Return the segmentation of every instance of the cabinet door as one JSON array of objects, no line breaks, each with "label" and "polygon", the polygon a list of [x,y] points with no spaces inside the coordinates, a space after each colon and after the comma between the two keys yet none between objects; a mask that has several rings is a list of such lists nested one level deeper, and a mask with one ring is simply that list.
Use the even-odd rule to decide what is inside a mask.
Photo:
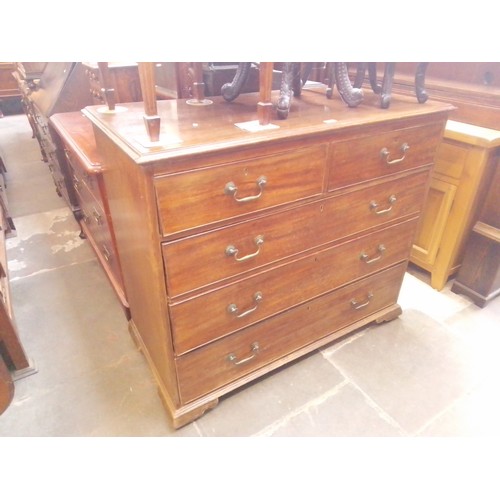
[{"label": "cabinet door", "polygon": [[434,264],[440,245],[448,216],[450,212],[454,199],[456,190],[456,186],[435,178],[431,178],[430,187],[425,207],[422,215],[413,246],[410,260],[415,263],[425,268]]}]

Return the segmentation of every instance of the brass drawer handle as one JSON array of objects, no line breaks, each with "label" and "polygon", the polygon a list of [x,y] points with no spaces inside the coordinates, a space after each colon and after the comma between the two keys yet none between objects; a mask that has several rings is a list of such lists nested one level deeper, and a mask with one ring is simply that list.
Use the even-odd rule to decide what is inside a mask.
[{"label": "brass drawer handle", "polygon": [[378,210],[377,209],[379,206],[377,202],[373,201],[370,202],[370,210],[374,213],[378,215],[386,214],[392,210],[394,204],[397,200],[396,196],[395,195],[391,195],[388,199],[388,203],[391,205],[386,209]]},{"label": "brass drawer handle", "polygon": [[228,182],[225,187],[224,192],[227,195],[232,195],[235,201],[239,203],[243,203],[251,201],[258,199],[262,196],[264,188],[267,182],[267,178],[265,176],[261,176],[257,179],[256,184],[259,189],[259,193],[256,195],[249,196],[241,198],[236,197],[238,190],[237,186],[232,182]]},{"label": "brass drawer handle", "polygon": [[258,342],[254,342],[251,346],[250,345],[252,354],[249,356],[238,361],[237,356],[233,353],[232,353],[227,356],[227,360],[233,364],[237,366],[237,365],[241,365],[247,363],[256,357],[259,352],[259,347],[260,349]]},{"label": "brass drawer handle", "polygon": [[86,212],[82,209],[81,210],[81,219],[85,224],[89,224],[89,217]]},{"label": "brass drawer handle", "polygon": [[111,258],[111,253],[108,249],[104,243],[102,246],[102,252],[104,259],[108,262],[110,262]]},{"label": "brass drawer handle", "polygon": [[238,309],[237,305],[233,303],[228,306],[227,310],[230,314],[234,314],[236,318],[242,318],[252,313],[257,310],[259,302],[261,302],[263,298],[263,294],[259,291],[254,294],[253,299],[255,303],[255,306],[239,314],[236,313],[238,313]]},{"label": "brass drawer handle", "polygon": [[239,251],[234,245],[230,245],[226,248],[225,252],[227,256],[233,256],[236,261],[241,262],[251,259],[258,255],[264,242],[264,237],[260,235],[256,237],[255,236],[254,241],[258,248],[256,252],[247,255],[242,257],[237,256]]},{"label": "brass drawer handle", "polygon": [[102,215],[96,210],[98,209],[93,208],[92,216],[97,224],[98,225],[102,225]]},{"label": "brass drawer handle", "polygon": [[370,258],[368,254],[366,252],[362,252],[360,256],[360,260],[363,260],[366,264],[370,264],[379,260],[382,258],[382,255],[386,248],[383,244],[379,244],[377,248],[378,254],[377,256]]},{"label": "brass drawer handle", "polygon": [[71,163],[71,159],[69,151],[65,148],[64,149],[64,154],[68,162]]},{"label": "brass drawer handle", "polygon": [[367,299],[365,302],[361,303],[358,302],[354,299],[351,300],[351,307],[356,310],[362,309],[363,308],[369,305],[370,302],[373,297],[373,293],[369,292],[367,295]]},{"label": "brass drawer handle", "polygon": [[381,158],[385,161],[387,165],[393,165],[402,162],[405,158],[406,153],[409,149],[410,147],[407,143],[403,143],[400,148],[400,152],[402,153],[402,157],[391,160],[389,160],[389,157],[390,153],[388,149],[389,148],[384,147],[380,152],[380,154]]}]

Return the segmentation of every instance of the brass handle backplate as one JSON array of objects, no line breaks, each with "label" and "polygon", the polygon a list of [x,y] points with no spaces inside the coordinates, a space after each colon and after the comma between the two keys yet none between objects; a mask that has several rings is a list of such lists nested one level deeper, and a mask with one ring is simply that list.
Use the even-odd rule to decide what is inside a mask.
[{"label": "brass handle backplate", "polygon": [[264,242],[264,237],[260,235],[254,238],[254,241],[258,248],[257,251],[251,254],[248,254],[242,257],[238,257],[239,250],[233,245],[227,246],[225,252],[227,256],[233,256],[236,261],[241,262],[246,261],[257,256],[259,253]]},{"label": "brass handle backplate", "polygon": [[389,160],[390,153],[388,149],[389,148],[384,147],[380,152],[380,155],[387,165],[392,165],[397,164],[401,162],[405,159],[406,153],[409,149],[410,147],[407,143],[403,143],[400,147],[400,151],[402,154],[402,156],[398,158],[391,160]]},{"label": "brass handle backplate", "polygon": [[103,223],[102,216],[96,208],[93,208],[92,215],[97,225],[102,225]]},{"label": "brass handle backplate", "polygon": [[250,346],[252,354],[249,356],[240,360],[238,360],[237,356],[233,353],[232,353],[227,356],[227,360],[233,364],[237,366],[237,365],[241,365],[247,363],[256,357],[259,352],[259,347],[260,349],[258,342],[255,342]]},{"label": "brass handle backplate", "polygon": [[373,297],[373,292],[368,292],[366,301],[361,303],[357,301],[354,299],[351,300],[351,307],[356,310],[362,309],[363,308],[369,305],[370,302]]},{"label": "brass handle backplate", "polygon": [[263,298],[263,294],[259,291],[254,294],[253,299],[255,303],[254,307],[247,310],[238,314],[238,309],[237,305],[233,303],[231,304],[227,307],[227,311],[232,314],[237,318],[242,318],[252,313],[257,310],[259,302],[261,302]]},{"label": "brass handle backplate", "polygon": [[267,182],[267,178],[265,176],[261,176],[257,179],[256,183],[259,190],[258,194],[245,197],[241,198],[237,198],[238,188],[233,182],[228,182],[225,187],[224,194],[233,196],[234,200],[239,203],[243,203],[251,201],[258,199],[262,196],[264,188]]},{"label": "brass handle backplate", "polygon": [[382,255],[386,248],[383,244],[379,244],[377,248],[378,255],[374,257],[370,258],[370,257],[367,253],[363,251],[360,256],[360,260],[364,261],[365,263],[370,264],[379,260],[382,258]]},{"label": "brass handle backplate", "polygon": [[102,246],[102,254],[104,258],[107,262],[110,262],[111,258],[111,253],[108,249],[104,243]]},{"label": "brass handle backplate", "polygon": [[371,211],[376,214],[378,215],[382,215],[387,213],[391,211],[397,199],[395,195],[391,195],[388,199],[389,207],[385,209],[379,210],[377,210],[379,206],[377,202],[372,200],[369,205]]}]

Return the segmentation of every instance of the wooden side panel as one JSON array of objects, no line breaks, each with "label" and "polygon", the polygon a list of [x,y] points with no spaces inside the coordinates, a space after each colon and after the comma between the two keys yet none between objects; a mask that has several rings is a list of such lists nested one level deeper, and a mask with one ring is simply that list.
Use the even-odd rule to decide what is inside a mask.
[{"label": "wooden side panel", "polygon": [[113,143],[102,136],[102,132],[96,128],[96,143],[103,157],[103,176],[110,206],[126,292],[129,301],[132,320],[140,334],[143,345],[147,351],[147,358],[151,360],[156,368],[155,372],[167,390],[175,406],[179,405],[175,368],[172,362],[173,354],[168,317],[164,276],[158,231],[158,224],[154,191],[149,173],[138,166]]},{"label": "wooden side panel", "polygon": [[430,187],[425,207],[421,217],[421,222],[415,240],[412,252],[412,260],[416,263],[426,268],[434,264],[439,248],[454,198],[456,190],[456,186],[433,178],[430,183]]}]

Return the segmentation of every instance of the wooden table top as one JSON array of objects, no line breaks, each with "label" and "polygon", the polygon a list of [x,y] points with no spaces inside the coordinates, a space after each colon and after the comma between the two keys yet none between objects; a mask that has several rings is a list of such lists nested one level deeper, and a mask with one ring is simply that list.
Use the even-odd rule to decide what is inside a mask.
[{"label": "wooden table top", "polygon": [[[270,125],[247,130],[236,124],[256,124],[258,93],[241,94],[235,101],[228,103],[220,97],[209,97],[213,104],[207,105],[189,105],[186,99],[158,101],[158,113],[161,119],[160,142],[150,143],[143,120],[144,111],[142,102],[136,103],[118,104],[116,112],[108,112],[106,106],[90,106],[81,111],[84,115],[139,164],[225,149],[229,147],[241,147],[270,141],[283,140],[314,134],[327,134],[362,125],[385,123],[403,118],[446,113],[454,109],[451,105],[429,100],[423,104],[418,104],[416,98],[394,95],[389,109],[380,109],[378,102],[379,97],[370,92],[366,92],[364,101],[356,108],[348,108],[336,94],[331,100],[325,96],[325,86],[303,89],[301,96],[293,98],[289,115],[286,120],[279,120],[274,112]],[[278,95],[276,90],[273,94],[273,103],[277,100]]]}]

